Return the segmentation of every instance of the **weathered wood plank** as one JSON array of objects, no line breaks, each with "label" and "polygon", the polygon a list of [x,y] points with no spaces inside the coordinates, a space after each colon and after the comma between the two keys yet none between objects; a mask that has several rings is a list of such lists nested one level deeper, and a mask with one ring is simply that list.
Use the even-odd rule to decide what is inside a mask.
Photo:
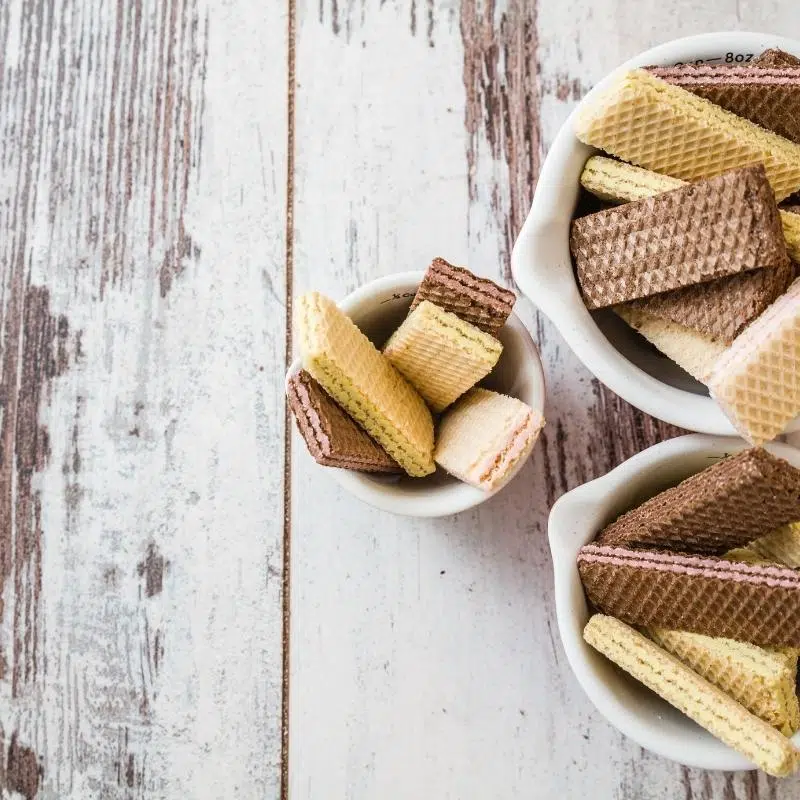
[{"label": "weathered wood plank", "polygon": [[[774,797],[793,797],[798,781],[776,782],[754,774],[722,775],[688,770],[643,752],[608,726],[589,704],[569,671],[555,629],[550,561],[545,537],[547,512],[555,498],[647,446],[680,432],[636,412],[592,379],[547,321],[521,302],[523,316],[539,342],[548,375],[548,429],[530,464],[505,492],[475,511],[439,521],[398,519],[364,507],[341,491],[298,445],[293,463],[293,550],[290,787],[295,797],[529,797],[746,798],[770,791]],[[745,24],[762,12],[733,1],[706,10],[647,0],[633,16],[619,0],[559,3],[496,2],[359,4],[324,2],[298,4],[295,289],[315,288],[338,297],[373,277],[424,265],[439,254],[505,281],[511,242],[525,215],[542,154],[573,104],[593,82],[630,54],[673,35]],[[798,13],[769,4],[786,26]]]},{"label": "weathered wood plank", "polygon": [[2,357],[0,376],[0,793],[42,798],[275,797],[280,767],[281,523],[274,509],[282,492],[282,411],[284,207],[286,176],[286,9],[249,0],[218,4],[200,0],[64,2],[15,0],[0,7],[0,182]]}]

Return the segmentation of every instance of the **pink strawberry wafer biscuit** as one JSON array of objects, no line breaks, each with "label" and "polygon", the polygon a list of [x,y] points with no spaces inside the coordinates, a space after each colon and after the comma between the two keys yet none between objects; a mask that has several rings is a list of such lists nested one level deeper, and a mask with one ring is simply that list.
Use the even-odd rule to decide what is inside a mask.
[{"label": "pink strawberry wafer biscuit", "polygon": [[578,556],[578,569],[588,598],[597,609],[633,625],[666,627],[769,646],[800,646],[800,571],[778,566],[732,562],[713,557],[691,556],[590,544],[580,549]]},{"label": "pink strawberry wafer biscuit", "polygon": [[757,445],[773,439],[784,431],[788,423],[800,414],[800,279],[796,279],[786,294],[772,305],[747,329],[734,342],[718,361],[708,383],[711,395],[719,404],[745,439]]}]

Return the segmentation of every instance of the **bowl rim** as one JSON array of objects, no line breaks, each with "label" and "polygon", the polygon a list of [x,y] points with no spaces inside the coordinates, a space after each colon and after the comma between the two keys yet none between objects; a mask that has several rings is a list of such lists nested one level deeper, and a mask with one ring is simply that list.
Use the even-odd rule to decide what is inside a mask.
[{"label": "bowl rim", "polygon": [[[540,230],[562,219],[551,214],[553,196],[565,186],[559,175],[567,158],[579,147],[592,150],[577,139],[573,131],[574,118],[584,105],[605,88],[621,73],[638,66],[698,58],[699,53],[728,51],[732,49],[760,52],[770,47],[777,47],[800,56],[800,41],[772,34],[740,31],[724,31],[694,35],[671,40],[644,51],[625,61],[596,84],[569,115],[557,133],[543,163],[530,209],[512,251],[511,264],[514,279],[523,294],[547,316],[590,372],[609,388],[629,403],[656,418],[691,431],[717,435],[740,435],[714,399],[671,386],[649,374],[623,356],[602,333],[581,299],[574,276],[567,285],[549,286],[546,277],[552,277],[552,269],[537,264],[536,243],[540,236],[553,236],[552,231],[539,234]],[[563,237],[563,256],[572,272],[566,228]],[[800,415],[786,427],[785,433],[800,431]]]},{"label": "bowl rim", "polygon": [[[678,737],[666,734],[658,725],[646,722],[615,696],[590,663],[591,647],[583,641],[582,630],[588,615],[584,593],[576,561],[578,549],[593,539],[595,533],[588,524],[582,535],[577,529],[588,508],[598,509],[617,504],[615,500],[632,480],[648,472],[656,472],[662,464],[680,457],[741,451],[752,446],[737,437],[718,437],[694,433],[663,441],[640,452],[600,477],[577,487],[561,496],[551,510],[548,522],[548,539],[553,562],[556,615],[561,640],[573,674],[592,703],[611,725],[645,749],[687,766],[712,770],[735,770],[756,769],[752,763],[686,717],[686,725],[703,733],[703,747],[690,748]],[[772,442],[766,449],[800,467],[800,449],[781,442]],[[800,747],[800,732],[793,737],[794,744]]]},{"label": "bowl rim", "polygon": [[[424,496],[418,496],[400,486],[376,481],[363,473],[331,467],[325,468],[344,489],[368,505],[402,516],[432,518],[460,513],[483,503],[504,489],[514,479],[530,457],[530,453],[515,465],[510,476],[501,486],[490,492],[484,491],[455,479],[433,489]],[[524,352],[527,365],[516,392],[533,408],[544,415],[546,399],[546,382],[539,352],[527,328],[519,317],[512,310],[505,327]],[[370,308],[374,298],[383,293],[396,291],[412,285],[418,286],[424,277],[425,271],[407,271],[380,277],[359,287],[336,303],[349,316],[357,316]],[[296,356],[287,368],[285,382],[302,369],[302,359]]]}]

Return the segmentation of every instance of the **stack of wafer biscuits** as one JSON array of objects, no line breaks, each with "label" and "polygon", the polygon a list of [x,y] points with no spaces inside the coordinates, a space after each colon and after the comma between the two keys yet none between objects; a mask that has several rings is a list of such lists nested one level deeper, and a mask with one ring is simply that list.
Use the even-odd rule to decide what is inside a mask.
[{"label": "stack of wafer biscuits", "polygon": [[514,307],[514,293],[439,258],[433,261],[418,289],[408,315],[380,351],[330,299],[312,292],[297,300],[296,327],[304,368],[287,380],[287,401],[311,455],[321,465],[374,473],[403,474],[420,479],[434,472],[436,464],[460,479],[486,491],[495,491],[513,475],[516,466],[527,457],[544,422],[540,414],[519,400],[474,386],[492,371],[503,348],[497,337]]},{"label": "stack of wafer biscuits", "polygon": [[597,612],[586,627],[586,641],[708,730],[772,775],[787,775],[800,765],[800,754],[787,739],[800,729],[800,708],[796,691],[800,624],[800,470],[762,448],[752,448],[723,459],[616,518],[578,552],[577,566],[588,600]]},{"label": "stack of wafer biscuits", "polygon": [[776,204],[800,189],[800,60],[779,51],[769,51],[749,65],[718,66],[687,64],[633,70],[620,76],[610,87],[582,107],[574,125],[579,139],[608,153],[589,158],[580,180],[585,190],[616,206],[573,220],[570,242],[579,287],[589,310],[609,308],[696,379],[704,383],[743,436],[754,445],[775,439],[800,413],[800,286],[793,285],[800,259],[800,208]]}]

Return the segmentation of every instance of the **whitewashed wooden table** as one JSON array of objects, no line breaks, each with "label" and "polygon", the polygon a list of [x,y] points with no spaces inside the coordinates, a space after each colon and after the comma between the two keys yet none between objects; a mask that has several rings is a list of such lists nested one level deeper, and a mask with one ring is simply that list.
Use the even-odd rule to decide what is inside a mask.
[{"label": "whitewashed wooden table", "polygon": [[745,28],[790,33],[800,24],[800,9],[794,1],[724,0],[703,5],[685,0],[507,0],[4,0],[0,5],[0,214],[2,261],[0,304],[0,789],[3,798],[291,798],[298,800],[443,798],[794,798],[800,780],[773,781],[755,773],[707,774],[652,757],[615,732],[592,708],[568,670],[555,627],[545,518],[555,497],[675,431],[635,411],[593,380],[546,321],[524,302],[521,311],[540,345],[549,380],[548,427],[534,458],[508,490],[473,512],[434,522],[396,518],[358,504],[312,463],[285,416],[281,377],[291,350],[290,298],[312,286],[337,298],[379,274],[422,268],[437,254],[509,283],[508,253],[528,206],[543,153],[572,106],[592,83],[623,59],[669,37],[715,29]]}]

